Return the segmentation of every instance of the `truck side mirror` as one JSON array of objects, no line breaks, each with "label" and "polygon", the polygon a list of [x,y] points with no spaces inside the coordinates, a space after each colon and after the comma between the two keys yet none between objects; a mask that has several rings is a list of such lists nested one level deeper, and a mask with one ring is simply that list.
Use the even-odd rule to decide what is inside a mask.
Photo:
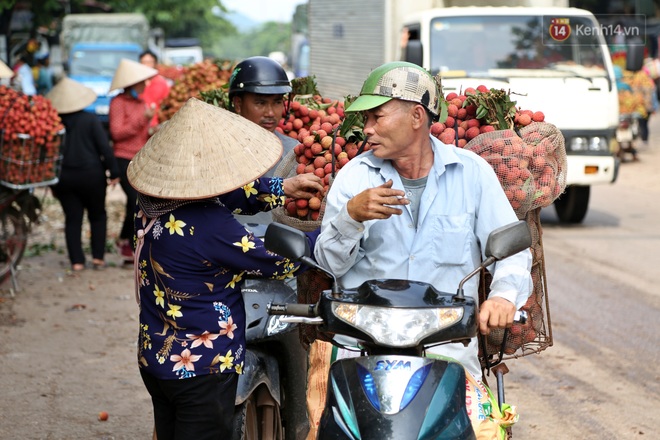
[{"label": "truck side mirror", "polygon": [[409,40],[403,49],[403,61],[407,61],[419,66],[423,66],[423,49],[422,44],[420,40]]},{"label": "truck side mirror", "polygon": [[636,72],[642,69],[644,60],[644,46],[642,42],[638,40],[633,40],[628,43],[626,51],[626,70]]}]

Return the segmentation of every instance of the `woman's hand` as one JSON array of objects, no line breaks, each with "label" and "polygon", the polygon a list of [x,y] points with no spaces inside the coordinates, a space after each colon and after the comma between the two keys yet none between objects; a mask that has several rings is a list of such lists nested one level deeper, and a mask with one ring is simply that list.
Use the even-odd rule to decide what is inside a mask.
[{"label": "woman's hand", "polygon": [[283,180],[283,189],[286,196],[292,198],[309,199],[315,196],[318,192],[322,192],[324,188],[322,183],[322,179],[311,173],[305,173],[289,178]]}]

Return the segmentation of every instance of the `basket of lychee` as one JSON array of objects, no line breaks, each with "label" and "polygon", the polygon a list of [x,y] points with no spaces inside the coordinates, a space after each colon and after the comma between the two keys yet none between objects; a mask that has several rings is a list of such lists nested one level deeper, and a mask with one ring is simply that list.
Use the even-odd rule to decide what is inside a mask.
[{"label": "basket of lychee", "polygon": [[272,212],[276,220],[304,230],[311,230],[318,226],[322,218],[324,198],[337,172],[361,151],[369,151],[369,145],[361,145],[363,137],[360,117],[354,114],[344,115],[345,102],[329,99],[316,95],[312,104],[292,101],[290,114],[280,124],[277,129],[299,141],[293,150],[293,154],[281,163],[275,171],[275,175],[287,177],[293,174],[312,173],[322,179],[324,189],[308,200],[287,198],[283,210]]},{"label": "basket of lychee", "polygon": [[494,169],[511,204],[519,218],[523,218],[528,211],[551,204],[565,189],[566,155],[563,135],[554,125],[546,122],[543,112],[517,108],[507,92],[480,86],[476,88],[467,88],[463,94],[449,93],[445,99],[446,108],[440,118],[431,128],[432,134],[444,143],[473,151],[485,159]]},{"label": "basket of lychee", "polygon": [[17,189],[39,186],[43,186],[56,183],[58,178],[62,159],[61,148],[65,131],[59,115],[48,99],[41,95],[29,96],[4,86],[0,86],[0,180],[4,185]]}]

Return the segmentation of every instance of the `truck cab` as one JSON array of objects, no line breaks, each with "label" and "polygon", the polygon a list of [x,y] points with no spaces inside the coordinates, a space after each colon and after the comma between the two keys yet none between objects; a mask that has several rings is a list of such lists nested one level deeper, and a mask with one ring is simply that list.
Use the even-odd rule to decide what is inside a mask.
[{"label": "truck cab", "polygon": [[450,7],[425,10],[408,16],[404,21],[402,58],[420,65],[440,76],[444,95],[450,92],[460,93],[468,87],[484,86],[509,91],[518,108],[544,112],[545,120],[557,126],[564,135],[567,155],[567,189],[554,203],[560,222],[581,223],[587,212],[591,185],[615,182],[619,164],[611,148],[619,118],[617,91],[611,58],[597,20],[589,11],[571,8],[499,7]]},{"label": "truck cab", "polygon": [[107,124],[110,100],[119,92],[109,93],[110,85],[116,69],[122,59],[126,58],[137,62],[143,49],[140,45],[132,43],[77,43],[72,46],[67,63],[69,77],[94,90],[98,97],[96,101],[85,109],[85,110],[96,114],[103,123]]},{"label": "truck cab", "polygon": [[60,38],[65,73],[71,78],[94,90],[99,98],[85,110],[97,114],[103,124],[107,127],[108,122],[109,102],[116,93],[109,93],[111,82],[117,68],[124,57],[137,62],[140,54],[149,46],[151,33],[148,21],[142,13],[108,13],[106,14],[70,14],[63,17]]}]

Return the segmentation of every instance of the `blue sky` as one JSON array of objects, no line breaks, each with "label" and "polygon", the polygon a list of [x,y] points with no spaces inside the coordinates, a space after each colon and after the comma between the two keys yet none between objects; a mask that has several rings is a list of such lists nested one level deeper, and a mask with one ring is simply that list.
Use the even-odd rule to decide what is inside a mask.
[{"label": "blue sky", "polygon": [[256,21],[263,22],[268,21],[289,22],[292,18],[296,5],[307,2],[304,0],[221,0],[221,3],[229,10],[239,12]]}]

